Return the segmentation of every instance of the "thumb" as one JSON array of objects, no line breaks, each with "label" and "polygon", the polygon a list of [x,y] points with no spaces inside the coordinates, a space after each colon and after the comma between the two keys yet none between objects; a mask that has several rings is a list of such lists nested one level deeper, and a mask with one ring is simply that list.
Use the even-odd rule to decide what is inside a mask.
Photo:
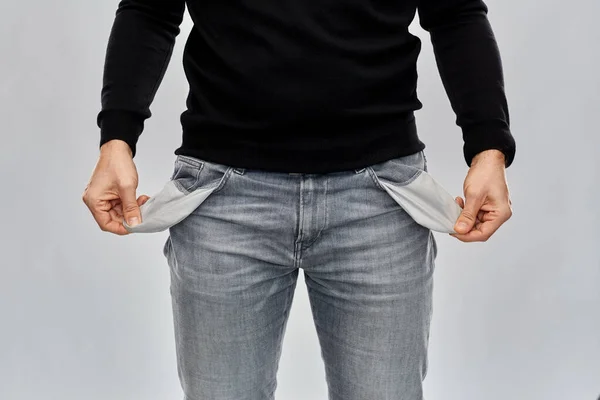
[{"label": "thumb", "polygon": [[461,234],[465,234],[472,230],[475,225],[477,216],[482,204],[477,198],[471,197],[467,197],[465,201],[464,207],[456,223],[454,228],[457,233]]},{"label": "thumb", "polygon": [[141,221],[141,214],[138,203],[136,197],[135,188],[131,187],[121,189],[120,194],[122,205],[123,214],[126,222],[129,226],[133,226],[138,225]]}]

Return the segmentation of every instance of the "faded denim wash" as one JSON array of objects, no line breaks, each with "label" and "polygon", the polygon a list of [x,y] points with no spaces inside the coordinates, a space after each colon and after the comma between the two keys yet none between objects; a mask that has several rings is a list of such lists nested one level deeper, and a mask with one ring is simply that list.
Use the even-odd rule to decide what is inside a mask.
[{"label": "faded denim wash", "polygon": [[424,153],[420,152],[356,170],[319,174],[299,174],[236,168],[186,156],[177,156],[172,179],[142,207],[142,224],[127,229],[133,232],[156,232],[170,230],[163,249],[170,271],[178,372],[186,400],[273,400],[277,383],[276,377],[283,339],[299,271],[303,271],[325,370],[330,400],[423,400],[422,382],[427,372],[427,352],[432,306],[433,273],[437,249],[432,231],[449,232],[461,211],[452,198],[428,173]]}]

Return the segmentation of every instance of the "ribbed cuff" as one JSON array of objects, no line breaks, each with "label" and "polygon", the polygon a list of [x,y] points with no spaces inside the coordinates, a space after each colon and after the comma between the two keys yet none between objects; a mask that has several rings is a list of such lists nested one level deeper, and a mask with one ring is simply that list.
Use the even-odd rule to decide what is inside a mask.
[{"label": "ribbed cuff", "polygon": [[132,112],[119,110],[104,110],[99,113],[97,119],[97,124],[101,131],[99,147],[110,140],[117,139],[125,141],[130,148],[134,157],[136,153],[136,145],[139,137],[142,132],[144,124],[143,118]]},{"label": "ribbed cuff", "polygon": [[463,148],[465,161],[470,167],[473,158],[479,153],[486,150],[499,150],[505,155],[505,167],[508,168],[512,163],[514,159],[516,150],[516,146],[514,138],[511,133],[509,128],[505,127],[500,128],[496,126],[482,125],[477,127],[468,129],[463,131],[464,146]]}]

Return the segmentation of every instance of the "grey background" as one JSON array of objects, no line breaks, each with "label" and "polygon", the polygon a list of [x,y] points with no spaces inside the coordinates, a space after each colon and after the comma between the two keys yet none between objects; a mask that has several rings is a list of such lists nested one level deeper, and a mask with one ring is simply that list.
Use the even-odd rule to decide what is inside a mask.
[{"label": "grey background", "polygon": [[[0,170],[2,223],[0,233],[0,400],[142,399],[181,399],[176,369],[167,266],[160,253],[167,233],[119,237],[100,232],[80,198],[97,158],[98,130],[96,126],[105,45],[118,1],[40,1],[0,2],[0,109],[1,119]],[[489,0],[490,16],[502,52],[514,134],[518,144],[517,159],[508,172],[515,215],[487,244],[465,244],[438,234],[440,248],[436,276],[435,308],[430,345],[430,369],[426,382],[427,399],[458,400],[470,399],[591,400],[600,395],[600,289],[599,135],[597,119],[600,108],[598,0],[579,0],[575,11],[563,1]],[[135,160],[140,174],[139,194],[155,194],[169,176],[180,137],[179,115],[184,108],[187,86],[181,65],[181,52],[191,24],[186,20],[170,67],[152,108],[154,115],[148,122]],[[417,114],[421,137],[426,143],[431,172],[454,194],[459,196],[467,169],[462,158],[460,133],[439,79],[427,35],[415,24],[413,31],[423,38],[419,93],[426,108]],[[300,280],[290,318],[279,373],[278,400],[326,400],[324,373],[304,285]]]}]

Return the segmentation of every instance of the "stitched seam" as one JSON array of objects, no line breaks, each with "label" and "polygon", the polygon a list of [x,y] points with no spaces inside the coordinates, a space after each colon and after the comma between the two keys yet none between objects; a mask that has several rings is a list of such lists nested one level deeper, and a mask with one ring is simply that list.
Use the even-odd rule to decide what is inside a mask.
[{"label": "stitched seam", "polygon": [[[388,181],[389,182],[397,186],[406,186],[411,183],[415,180],[424,172],[426,171],[422,170],[417,170],[417,172],[412,176],[408,179],[404,181],[399,183],[397,182]],[[378,187],[383,190],[387,190],[381,185],[381,182],[387,181],[379,177],[377,175],[373,170],[369,168],[370,170],[370,174],[373,179]]]},{"label": "stitched seam", "polygon": [[379,180],[374,171],[371,167],[367,167],[367,170],[371,178],[377,187],[382,190],[385,190],[380,183]]},{"label": "stitched seam", "polygon": [[181,192],[185,194],[189,194],[189,191],[176,179],[171,180],[173,181],[175,185]]},{"label": "stitched seam", "polygon": [[308,243],[304,245],[304,249],[307,250],[317,241],[321,235],[323,231],[327,225],[328,212],[327,209],[327,196],[328,180],[326,180],[325,183],[325,207],[324,212],[325,216],[324,219],[324,223],[321,228],[318,232],[316,236]]},{"label": "stitched seam", "polygon": [[410,178],[406,181],[402,183],[401,183],[398,185],[405,186],[411,183],[417,178],[425,171],[422,170],[417,170],[417,172]]},{"label": "stitched seam", "polygon": [[[200,179],[200,174],[204,167],[204,162],[197,165],[193,165],[187,164],[195,169],[195,179],[193,183],[188,187],[183,186],[183,184],[177,179],[177,175],[182,171],[184,165],[180,165],[177,171],[172,180],[176,185],[183,193],[188,194],[193,191],[194,191]],[[186,162],[180,161],[182,164]]]},{"label": "stitched seam", "polygon": [[176,168],[174,172],[171,177],[171,180],[175,180],[175,179],[180,172],[183,167],[184,166],[180,164],[182,163],[177,163],[175,166]]},{"label": "stitched seam", "polygon": [[169,233],[168,241],[169,241],[168,253],[171,257],[173,270],[176,272],[178,267],[178,261],[176,256],[171,234]]},{"label": "stitched seam", "polygon": [[325,183],[325,191],[324,195],[325,199],[325,206],[324,204],[325,209],[324,211],[325,215],[324,219],[324,223],[322,227],[317,236],[317,238],[320,236],[324,229],[326,229],[328,224],[328,219],[329,215],[328,208],[328,200],[327,202],[328,197],[327,192],[328,194],[328,187],[329,179],[327,179]]},{"label": "stitched seam", "polygon": [[227,170],[221,179],[219,183],[216,187],[212,193],[214,193],[220,191],[225,185],[228,181],[234,168],[229,166]]}]

